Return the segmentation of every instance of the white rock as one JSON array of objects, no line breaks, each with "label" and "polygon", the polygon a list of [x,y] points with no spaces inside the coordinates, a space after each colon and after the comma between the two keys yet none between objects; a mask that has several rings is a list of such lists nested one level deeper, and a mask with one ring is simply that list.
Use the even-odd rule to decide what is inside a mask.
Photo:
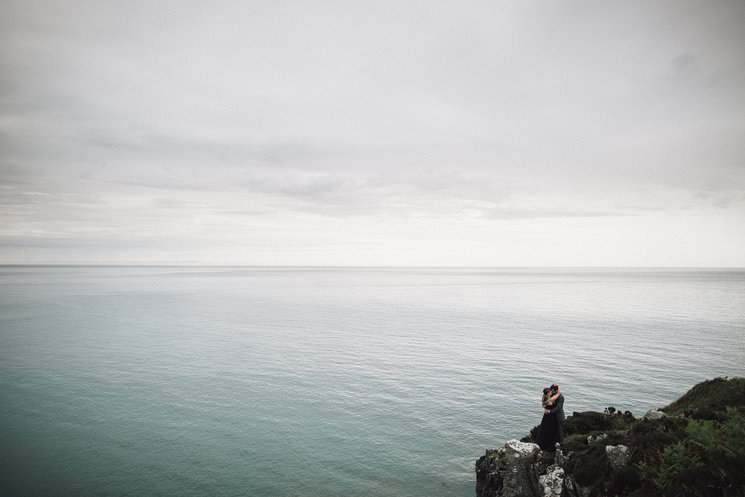
[{"label": "white rock", "polygon": [[544,497],[560,497],[562,493],[564,478],[564,469],[557,465],[551,465],[547,470],[546,475],[539,475],[539,484],[543,487]]},{"label": "white rock", "polygon": [[521,441],[514,439],[506,442],[504,448],[514,453],[514,455],[518,457],[523,456],[528,456],[533,455],[539,451],[540,451],[540,447],[536,444],[532,443],[519,442]]}]

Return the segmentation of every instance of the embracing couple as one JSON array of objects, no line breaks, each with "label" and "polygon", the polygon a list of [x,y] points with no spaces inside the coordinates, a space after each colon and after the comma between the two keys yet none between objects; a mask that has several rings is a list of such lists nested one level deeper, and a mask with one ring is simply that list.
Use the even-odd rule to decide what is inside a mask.
[{"label": "embracing couple", "polygon": [[538,444],[542,450],[553,451],[557,445],[563,443],[563,433],[565,416],[563,408],[564,398],[558,385],[554,384],[543,390],[542,405],[544,410],[544,414],[538,432]]}]

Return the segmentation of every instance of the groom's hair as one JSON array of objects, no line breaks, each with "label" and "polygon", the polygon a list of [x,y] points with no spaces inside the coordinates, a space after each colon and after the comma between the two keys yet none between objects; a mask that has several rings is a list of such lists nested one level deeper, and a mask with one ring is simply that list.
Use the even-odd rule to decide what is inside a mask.
[{"label": "groom's hair", "polygon": [[554,391],[554,393],[558,391],[558,385],[556,384],[552,384],[550,388],[553,393]]}]

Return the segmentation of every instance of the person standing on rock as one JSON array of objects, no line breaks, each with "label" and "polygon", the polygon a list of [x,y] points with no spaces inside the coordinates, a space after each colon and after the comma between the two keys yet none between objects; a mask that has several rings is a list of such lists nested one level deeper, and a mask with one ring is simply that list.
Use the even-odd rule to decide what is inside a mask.
[{"label": "person standing on rock", "polygon": [[[563,442],[563,431],[562,427],[563,419],[563,398],[558,386],[554,385],[543,390],[542,404],[544,411],[542,420],[538,430],[537,442],[541,449],[547,451],[553,451],[558,443]],[[559,404],[559,399],[561,399],[561,407]]]},{"label": "person standing on rock", "polygon": [[564,397],[560,390],[559,386],[556,384],[552,384],[550,388],[552,397],[555,398],[553,405],[548,411],[549,414],[556,414],[559,430],[558,443],[563,443],[565,416],[563,408],[564,401]]}]

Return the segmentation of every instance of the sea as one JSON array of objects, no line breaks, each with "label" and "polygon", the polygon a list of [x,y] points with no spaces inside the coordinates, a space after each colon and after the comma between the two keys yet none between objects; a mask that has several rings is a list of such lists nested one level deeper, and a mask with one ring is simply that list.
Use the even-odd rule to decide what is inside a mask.
[{"label": "sea", "polygon": [[485,450],[524,436],[541,421],[541,388],[557,382],[564,392],[566,413],[614,407],[638,416],[674,401],[695,383],[721,376],[745,376],[745,269],[612,269],[152,267],[2,266],[0,270],[0,495],[9,497],[88,496],[437,497],[474,495],[474,462]]}]

